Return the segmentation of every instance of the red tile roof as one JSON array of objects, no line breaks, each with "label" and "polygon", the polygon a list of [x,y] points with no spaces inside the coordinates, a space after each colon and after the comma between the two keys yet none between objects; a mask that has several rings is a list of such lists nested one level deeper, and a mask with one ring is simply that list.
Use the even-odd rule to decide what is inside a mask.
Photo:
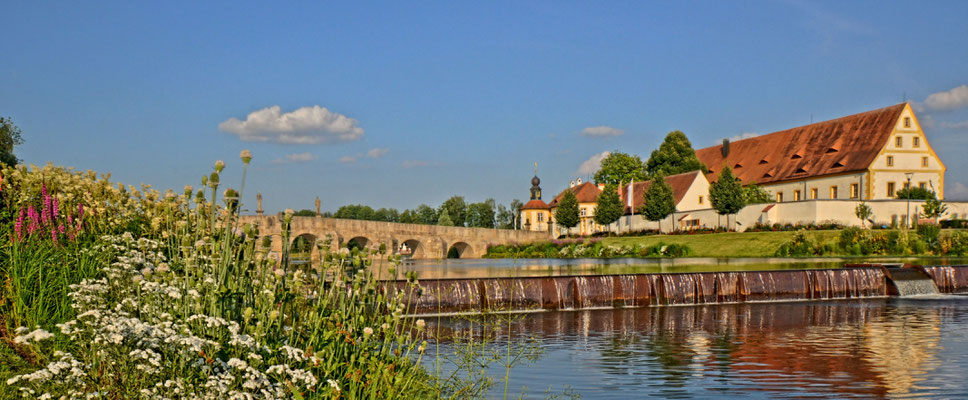
[{"label": "red tile roof", "polygon": [[[665,182],[672,188],[675,205],[681,201],[692,184],[695,180],[700,171],[689,172],[665,177]],[[644,195],[653,181],[646,181],[642,182],[633,182],[633,205],[631,209],[628,206],[628,184],[624,185],[622,191],[621,196],[623,204],[626,205],[625,210],[626,214],[630,213],[633,209],[637,214],[639,208],[644,202]]]},{"label": "red tile roof", "polygon": [[711,170],[707,177],[711,182],[716,180],[724,165],[729,165],[744,184],[757,183],[771,183],[840,173],[866,170],[873,162],[876,156],[889,140],[895,125],[907,103],[902,104],[759,136],[730,143],[730,152],[724,159],[721,144],[696,151],[697,157]]},{"label": "red tile roof", "polygon": [[531,200],[527,203],[521,208],[522,210],[537,209],[545,210],[549,209],[548,204],[538,199],[534,199],[536,200]]},{"label": "red tile roof", "polygon": [[586,203],[597,202],[598,195],[603,191],[591,182],[586,182],[564,190],[553,199],[549,204],[549,208],[553,208],[556,207],[562,196],[569,190],[574,192],[579,203]]}]

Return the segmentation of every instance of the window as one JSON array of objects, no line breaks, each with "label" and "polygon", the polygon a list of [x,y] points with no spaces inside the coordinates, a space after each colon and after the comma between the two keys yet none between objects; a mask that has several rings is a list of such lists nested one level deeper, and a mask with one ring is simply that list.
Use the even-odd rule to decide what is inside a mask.
[{"label": "window", "polygon": [[794,190],[794,201],[801,201],[801,194],[800,190]]},{"label": "window", "polygon": [[911,121],[910,117],[905,117],[904,120],[904,127],[906,128],[910,128],[911,126]]},{"label": "window", "polygon": [[908,190],[906,189],[910,189],[910,182],[904,182],[902,186],[903,186],[903,189]]},{"label": "window", "polygon": [[537,215],[537,221],[539,222],[543,222],[544,220],[544,214],[540,212]]},{"label": "window", "polygon": [[783,194],[782,192],[778,192],[777,194],[776,192],[776,202],[778,203],[783,202]]},{"label": "window", "polygon": [[927,185],[926,182],[919,182],[918,187],[921,189],[927,189]]},{"label": "window", "polygon": [[895,182],[888,182],[887,185],[887,197],[891,198],[895,197]]},{"label": "window", "polygon": [[818,198],[818,189],[816,188],[812,188],[810,191],[810,198],[814,200]]},{"label": "window", "polygon": [[585,217],[587,214],[585,206],[580,209],[580,215],[581,217]]},{"label": "window", "polygon": [[889,165],[889,167],[894,165],[894,157],[892,156],[887,156],[886,161],[888,167]]},{"label": "window", "polygon": [[920,143],[920,139],[919,137],[915,137],[911,140],[913,140],[912,144],[915,148],[919,147]]},{"label": "window", "polygon": [[922,165],[922,167],[928,167],[929,165],[929,161],[928,157],[922,157],[921,163]]},{"label": "window", "polygon": [[698,204],[701,205],[703,204],[703,200],[704,200],[702,195],[698,196]]},{"label": "window", "polygon": [[897,136],[895,139],[895,146],[899,148],[902,147],[902,138],[901,136]]},{"label": "window", "polygon": [[850,186],[850,198],[855,199],[859,197],[859,184],[853,182]]},{"label": "window", "polygon": [[838,187],[836,186],[831,186],[830,189],[830,198],[833,199],[837,199],[838,197]]}]

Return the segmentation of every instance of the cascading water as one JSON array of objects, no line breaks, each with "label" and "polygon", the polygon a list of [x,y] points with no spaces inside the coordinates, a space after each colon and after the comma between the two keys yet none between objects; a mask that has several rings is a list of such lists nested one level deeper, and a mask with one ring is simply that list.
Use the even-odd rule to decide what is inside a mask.
[{"label": "cascading water", "polygon": [[537,277],[421,280],[418,291],[404,282],[386,282],[385,289],[395,291],[405,291],[409,314],[429,314],[463,312],[556,310],[611,307],[612,308],[675,305],[837,299],[875,297],[921,293],[955,293],[968,291],[968,266],[925,267],[921,269],[868,266],[837,269],[654,274]]},{"label": "cascading water", "polygon": [[889,275],[891,281],[895,287],[898,295],[902,296],[932,294],[939,294],[938,287],[930,276],[918,269],[912,268],[887,267]]}]

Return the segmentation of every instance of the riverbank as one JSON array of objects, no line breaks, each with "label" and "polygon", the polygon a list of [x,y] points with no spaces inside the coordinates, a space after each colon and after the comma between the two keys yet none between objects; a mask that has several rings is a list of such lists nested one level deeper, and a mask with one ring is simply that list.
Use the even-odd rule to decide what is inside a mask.
[{"label": "riverbank", "polygon": [[[688,256],[695,257],[717,257],[724,258],[747,257],[774,257],[781,244],[791,241],[794,237],[796,231],[783,231],[781,232],[732,232],[690,235],[658,235],[635,237],[625,237],[603,238],[602,243],[607,246],[636,246],[645,247],[652,246],[662,243],[667,245],[671,244],[686,246],[691,250]],[[805,235],[814,241],[828,241],[836,239],[840,230],[818,230],[816,231],[806,231]]]}]

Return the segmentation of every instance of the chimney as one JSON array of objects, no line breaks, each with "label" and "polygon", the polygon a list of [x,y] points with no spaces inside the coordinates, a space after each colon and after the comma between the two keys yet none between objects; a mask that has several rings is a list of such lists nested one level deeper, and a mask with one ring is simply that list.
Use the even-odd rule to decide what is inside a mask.
[{"label": "chimney", "polygon": [[582,181],[580,177],[578,178],[577,179],[577,185],[581,185],[582,183]]},{"label": "chimney", "polygon": [[573,188],[575,187],[576,183],[573,179],[570,183],[570,187]]},{"label": "chimney", "polygon": [[728,156],[730,152],[730,142],[728,138],[724,138],[723,141],[722,148],[721,150],[723,158],[729,157]]},{"label": "chimney", "polygon": [[605,186],[605,184],[603,183],[598,183],[597,186],[599,190],[604,190]]}]

